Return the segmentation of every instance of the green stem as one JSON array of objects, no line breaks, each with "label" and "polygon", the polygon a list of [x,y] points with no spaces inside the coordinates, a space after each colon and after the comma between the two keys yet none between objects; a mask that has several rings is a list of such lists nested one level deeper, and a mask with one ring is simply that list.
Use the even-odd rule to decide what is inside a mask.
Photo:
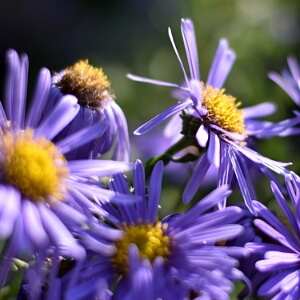
[{"label": "green stem", "polygon": [[[190,146],[195,146],[199,148],[198,144],[196,142],[195,138],[190,137],[186,136],[183,136],[179,141],[170,147],[162,154],[152,158],[146,162],[146,168],[145,166],[146,172],[146,176],[148,179],[152,172],[154,166],[157,162],[161,160],[164,164],[165,166],[171,161],[175,161],[177,160],[173,158],[173,155]],[[195,157],[196,156],[192,155],[190,156],[186,156],[192,158],[190,160],[193,160],[192,157],[195,158]],[[180,159],[176,161],[180,162]]]}]

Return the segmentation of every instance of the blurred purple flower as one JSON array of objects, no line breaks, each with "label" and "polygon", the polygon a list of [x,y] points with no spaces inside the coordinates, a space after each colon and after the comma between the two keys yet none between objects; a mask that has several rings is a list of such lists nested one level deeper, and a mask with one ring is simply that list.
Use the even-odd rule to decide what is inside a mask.
[{"label": "blurred purple flower", "polygon": [[[288,64],[288,68],[283,69],[281,75],[275,72],[269,72],[269,78],[279,85],[291,98],[299,108],[300,106],[300,66],[298,61],[296,57],[291,56],[287,58]],[[293,111],[296,116],[293,118],[282,121],[276,124],[271,124],[265,128],[265,132],[268,132],[270,136],[283,136],[296,135],[300,133],[300,128],[295,128],[292,126],[300,124],[300,110],[296,111]]]},{"label": "blurred purple flower", "polygon": [[300,297],[300,263],[299,259],[300,253],[300,229],[299,225],[300,185],[300,178],[293,173],[285,178],[289,196],[291,200],[291,206],[285,199],[276,184],[271,183],[272,189],[275,197],[286,218],[286,222],[284,222],[272,213],[269,209],[259,202],[255,202],[254,205],[258,213],[258,216],[262,218],[254,221],[255,225],[270,238],[274,242],[266,243],[247,243],[245,247],[254,252],[263,254],[264,258],[260,260],[256,263],[256,267],[260,273],[272,272],[272,276],[259,287],[257,294],[268,299],[289,299],[298,300]]}]

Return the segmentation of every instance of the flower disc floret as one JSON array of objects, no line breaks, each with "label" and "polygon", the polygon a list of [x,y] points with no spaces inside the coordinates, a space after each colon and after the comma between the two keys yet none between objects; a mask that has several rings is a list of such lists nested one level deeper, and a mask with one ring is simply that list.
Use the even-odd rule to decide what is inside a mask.
[{"label": "flower disc floret", "polygon": [[124,236],[120,240],[115,243],[117,250],[116,254],[113,256],[112,261],[113,266],[121,273],[123,274],[127,273],[128,269],[128,252],[130,244],[134,244],[138,247],[140,259],[148,259],[151,263],[157,256],[163,257],[163,259],[167,260],[171,253],[171,239],[166,235],[166,231],[167,227],[159,222],[154,225],[150,224],[143,224],[133,225],[127,226],[125,223],[122,227],[124,231]]},{"label": "flower disc floret", "polygon": [[236,98],[235,98],[230,95],[225,94],[225,89],[221,89],[214,88],[208,85],[206,86],[201,82],[202,90],[202,105],[206,108],[207,112],[203,121],[215,125],[229,132],[234,133],[241,134],[246,136],[246,132],[243,115],[243,110],[238,108],[242,102],[236,102]]},{"label": "flower disc floret", "polygon": [[110,83],[107,78],[102,69],[103,68],[97,68],[90,65],[87,60],[81,60],[66,69],[63,75],[60,80],[56,84],[56,86],[59,87],[63,94],[72,94],[78,98],[78,103],[83,106],[92,109],[98,109],[104,101],[113,97],[113,96],[110,90]]},{"label": "flower disc floret", "polygon": [[35,139],[33,137],[33,130],[28,130],[17,132],[2,132],[0,148],[2,155],[1,167],[2,171],[2,180],[7,183],[17,188],[23,196],[33,201],[46,201],[50,199],[62,200],[64,192],[63,189],[64,183],[69,173],[64,156],[58,150],[53,143],[42,137]]}]

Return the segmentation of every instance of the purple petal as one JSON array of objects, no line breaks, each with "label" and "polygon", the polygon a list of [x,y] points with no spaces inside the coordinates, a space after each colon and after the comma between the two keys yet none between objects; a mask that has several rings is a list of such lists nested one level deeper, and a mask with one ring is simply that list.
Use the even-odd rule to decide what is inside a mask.
[{"label": "purple petal", "polygon": [[243,108],[244,118],[245,119],[249,119],[262,117],[267,116],[275,112],[276,110],[276,106],[274,103],[270,102],[265,102],[260,104],[245,108]]},{"label": "purple petal", "polygon": [[228,151],[233,169],[241,191],[246,204],[250,211],[255,215],[257,215],[257,213],[254,208],[252,202],[253,199],[251,197],[250,190],[249,192],[248,186],[238,160],[236,153],[231,149]]},{"label": "purple petal", "polygon": [[58,251],[59,255],[70,257],[74,257],[76,259],[81,259],[85,256],[85,252],[83,249],[76,241],[69,231],[56,215],[49,209],[44,206],[45,205],[41,205],[37,208],[39,208],[40,214],[46,231],[49,237],[54,244]]},{"label": "purple petal", "polygon": [[219,42],[217,49],[209,74],[207,81],[207,85],[211,85],[214,88],[218,88],[220,89],[223,85],[228,74],[231,69],[236,57],[234,51],[230,49],[228,45],[228,41],[225,39],[221,39]]},{"label": "purple petal", "polygon": [[39,128],[36,129],[35,134],[36,137],[42,136],[50,140],[54,137],[67,125],[72,121],[78,112],[80,107],[77,103],[77,97],[70,95],[66,95],[61,98],[60,101],[54,109],[40,125]]},{"label": "purple petal", "polygon": [[274,72],[270,72],[268,75],[268,77],[272,80],[278,85],[289,95],[291,99],[293,99],[295,103],[299,106],[300,105],[299,92],[282,77],[278,74]]},{"label": "purple petal", "polygon": [[109,176],[116,173],[121,172],[129,171],[133,168],[133,164],[131,163],[106,160],[74,160],[76,161],[72,161],[68,162],[68,167],[72,175],[81,176],[88,176],[88,177],[92,175],[103,176]]},{"label": "purple petal", "polygon": [[184,214],[180,216],[175,220],[171,223],[175,226],[173,227],[180,226],[184,226],[185,222],[187,224],[192,220],[193,220],[206,211],[211,208],[228,196],[231,192],[232,191],[228,190],[228,185],[222,186],[217,188],[205,197],[199,201],[191,208]]},{"label": "purple petal", "polygon": [[23,199],[22,207],[22,211],[24,219],[24,230],[25,232],[28,236],[31,242],[39,249],[45,247],[48,243],[49,242],[48,237],[43,226],[40,214],[38,209],[34,203],[27,199]]},{"label": "purple petal", "polygon": [[44,107],[48,98],[51,85],[51,75],[49,70],[45,68],[42,68],[39,73],[38,79],[37,81],[33,99],[32,99],[30,107],[26,117],[26,124],[25,122],[26,127],[36,128]]},{"label": "purple petal", "polygon": [[21,196],[19,192],[13,187],[5,185],[1,185],[0,188],[0,198],[5,199],[5,202],[1,204],[0,211],[0,237],[4,239],[8,238],[12,233],[15,225],[16,220],[20,214],[21,212]]},{"label": "purple petal", "polygon": [[173,38],[172,33],[170,28],[168,28],[168,32],[169,38],[171,42],[172,46],[177,58],[181,68],[184,75],[185,81],[187,86],[189,86],[189,80],[186,73],[184,66],[177,49]]},{"label": "purple petal", "polygon": [[208,159],[211,164],[216,167],[219,167],[220,163],[220,141],[218,135],[217,135],[212,131],[210,131],[210,134],[208,150],[207,155],[208,153]]},{"label": "purple petal", "polygon": [[83,129],[65,138],[57,143],[56,144],[57,147],[59,147],[61,153],[64,154],[83,145],[84,145],[100,136],[106,128],[106,124],[102,122],[101,122],[94,124]]},{"label": "purple petal", "polygon": [[190,202],[198,190],[210,166],[210,162],[209,162],[206,154],[204,154],[200,159],[196,167],[195,168],[193,173],[186,186],[182,196],[184,204]]},{"label": "purple petal", "polygon": [[133,173],[134,189],[134,194],[137,195],[141,196],[142,200],[143,201],[138,201],[136,204],[137,214],[143,219],[145,219],[147,210],[146,203],[145,199],[146,199],[145,173],[143,165],[141,161],[137,160],[134,165]]},{"label": "purple petal", "polygon": [[207,128],[206,128],[202,123],[197,131],[196,136],[197,141],[201,147],[205,148],[207,145],[209,135],[208,132]]},{"label": "purple petal", "polygon": [[188,62],[191,76],[191,78],[200,81],[199,67],[198,58],[197,42],[196,41],[194,27],[192,21],[189,19],[182,19],[181,22],[181,30],[186,52]]},{"label": "purple petal", "polygon": [[150,181],[149,188],[149,192],[148,213],[148,220],[152,223],[154,223],[157,216],[158,206],[160,201],[161,191],[161,185],[164,165],[162,161],[158,161],[160,162],[157,162],[153,169]]},{"label": "purple petal", "polygon": [[160,124],[168,118],[175,114],[192,105],[193,101],[189,99],[183,102],[180,102],[170,107],[163,112],[158,115],[134,131],[134,134],[139,135],[143,134],[149,131]]},{"label": "purple petal", "polygon": [[128,78],[135,81],[147,83],[156,85],[172,87],[186,90],[188,89],[184,88],[180,85],[167,82],[147,78],[138,76],[131,74],[127,74],[127,78]]}]

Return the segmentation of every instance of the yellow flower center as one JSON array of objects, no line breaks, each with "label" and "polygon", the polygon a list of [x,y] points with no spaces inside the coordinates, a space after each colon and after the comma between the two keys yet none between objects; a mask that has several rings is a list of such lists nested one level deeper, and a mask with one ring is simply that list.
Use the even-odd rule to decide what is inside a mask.
[{"label": "yellow flower center", "polygon": [[66,161],[63,155],[57,149],[54,144],[44,138],[33,139],[33,130],[29,129],[18,133],[9,131],[5,132],[1,131],[0,152],[3,158],[1,162],[2,178],[3,181],[19,189],[23,196],[33,201],[62,200],[64,195],[64,184],[68,175],[68,170],[66,166]]},{"label": "yellow flower center", "polygon": [[152,262],[156,257],[160,256],[167,260],[171,253],[171,242],[170,238],[165,234],[167,227],[159,222],[154,225],[150,224],[141,224],[128,226],[124,224],[123,228],[125,232],[123,237],[118,241],[115,244],[117,251],[112,259],[112,263],[115,268],[122,274],[126,274],[128,270],[128,249],[130,244],[134,244],[138,247],[139,251],[139,255],[141,259],[147,258]]},{"label": "yellow flower center", "polygon": [[91,66],[88,62],[88,60],[80,60],[72,66],[66,68],[64,74],[60,80],[56,84],[61,90],[63,94],[71,94],[77,97],[79,104],[85,107],[92,109],[98,109],[104,101],[113,97],[113,95],[110,89],[110,83],[107,78],[102,69]]},{"label": "yellow flower center", "polygon": [[241,105],[241,101],[236,103],[236,99],[230,95],[225,95],[225,89],[215,89],[210,86],[205,86],[201,81],[203,101],[202,105],[207,109],[207,114],[204,119],[204,123],[205,122],[216,125],[221,128],[229,132],[234,133],[241,134],[247,136],[245,127],[243,114],[243,110],[237,108]]}]

